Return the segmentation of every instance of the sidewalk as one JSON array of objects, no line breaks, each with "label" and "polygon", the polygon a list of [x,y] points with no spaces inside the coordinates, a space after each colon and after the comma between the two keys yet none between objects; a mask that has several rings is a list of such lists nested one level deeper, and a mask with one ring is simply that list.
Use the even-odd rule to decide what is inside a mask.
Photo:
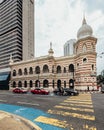
[{"label": "sidewalk", "polygon": [[41,128],[40,128],[30,121],[16,115],[11,114],[3,111],[0,111],[0,130],[41,130]]}]

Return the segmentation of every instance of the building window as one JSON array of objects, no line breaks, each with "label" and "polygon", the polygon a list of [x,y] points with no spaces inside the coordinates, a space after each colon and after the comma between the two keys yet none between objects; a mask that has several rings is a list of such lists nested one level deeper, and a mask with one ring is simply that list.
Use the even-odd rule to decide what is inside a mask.
[{"label": "building window", "polygon": [[94,69],[94,64],[92,64],[92,72]]},{"label": "building window", "polygon": [[57,73],[61,73],[61,66],[57,66]]},{"label": "building window", "polygon": [[44,88],[49,87],[49,83],[48,80],[44,80],[43,83],[43,87],[46,87]]},{"label": "building window", "polygon": [[18,71],[18,75],[22,75],[22,70],[20,68]]},{"label": "building window", "polygon": [[33,83],[31,79],[30,82],[30,87],[33,87]]},{"label": "building window", "polygon": [[25,68],[24,71],[24,75],[27,75],[27,68]]},{"label": "building window", "polygon": [[13,70],[13,76],[16,76],[16,70]]},{"label": "building window", "polygon": [[74,66],[75,65],[71,64],[69,66],[69,72],[74,72]]},{"label": "building window", "polygon": [[44,65],[43,68],[43,73],[48,73],[49,71],[48,65]]},{"label": "building window", "polygon": [[83,52],[86,52],[87,48],[85,44],[83,46]]},{"label": "building window", "polygon": [[16,82],[14,80],[13,82],[13,88],[17,87],[16,86]]},{"label": "building window", "polygon": [[27,81],[24,81],[24,87],[27,87]]},{"label": "building window", "polygon": [[30,67],[29,72],[29,74],[33,74],[33,69],[34,68]]},{"label": "building window", "polygon": [[18,87],[22,87],[22,82],[20,80],[18,83]]},{"label": "building window", "polygon": [[36,66],[35,71],[36,74],[40,74],[40,67],[38,66]]},{"label": "building window", "polygon": [[85,57],[83,60],[83,63],[86,63],[87,61],[87,59]]},{"label": "building window", "polygon": [[66,73],[66,68],[64,66],[64,73]]}]

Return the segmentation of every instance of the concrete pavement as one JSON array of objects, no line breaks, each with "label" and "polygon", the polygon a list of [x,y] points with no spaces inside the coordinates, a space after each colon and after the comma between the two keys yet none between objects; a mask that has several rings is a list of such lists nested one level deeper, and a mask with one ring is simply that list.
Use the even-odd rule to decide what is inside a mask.
[{"label": "concrete pavement", "polygon": [[30,121],[16,115],[11,114],[3,111],[0,111],[0,130],[41,130],[41,128],[40,128],[36,125]]}]

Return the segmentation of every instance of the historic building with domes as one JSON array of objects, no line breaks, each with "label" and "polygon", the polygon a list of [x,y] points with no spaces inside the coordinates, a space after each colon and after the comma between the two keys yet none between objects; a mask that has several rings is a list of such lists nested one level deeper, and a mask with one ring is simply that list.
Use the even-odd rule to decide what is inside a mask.
[{"label": "historic building with domes", "polygon": [[88,25],[85,18],[83,18],[82,25],[79,29],[77,34],[77,38],[73,45],[73,54],[67,56],[55,57],[54,56],[54,52],[52,48],[52,43],[50,43],[50,48],[48,52],[48,55],[39,57],[25,61],[17,62],[13,63],[12,57],[10,61],[11,74],[11,78],[9,86],[11,90],[12,89],[16,87],[23,87],[27,89],[31,89],[37,87],[41,87],[48,88],[50,89],[63,87],[64,88],[71,88],[79,90],[88,90],[97,89],[96,74],[96,48],[97,38],[94,37],[92,28]]}]

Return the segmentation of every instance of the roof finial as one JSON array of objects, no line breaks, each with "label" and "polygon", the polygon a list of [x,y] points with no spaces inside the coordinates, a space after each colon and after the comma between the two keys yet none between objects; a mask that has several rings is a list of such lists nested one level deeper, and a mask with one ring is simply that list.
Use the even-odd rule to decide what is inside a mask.
[{"label": "roof finial", "polygon": [[53,56],[54,50],[53,52],[52,46],[52,42],[50,42],[50,48],[48,52],[50,56]]},{"label": "roof finial", "polygon": [[86,24],[85,13],[85,12],[84,10],[83,17],[82,25],[85,24]]},{"label": "roof finial", "polygon": [[52,49],[52,42],[50,42],[50,49]]}]

